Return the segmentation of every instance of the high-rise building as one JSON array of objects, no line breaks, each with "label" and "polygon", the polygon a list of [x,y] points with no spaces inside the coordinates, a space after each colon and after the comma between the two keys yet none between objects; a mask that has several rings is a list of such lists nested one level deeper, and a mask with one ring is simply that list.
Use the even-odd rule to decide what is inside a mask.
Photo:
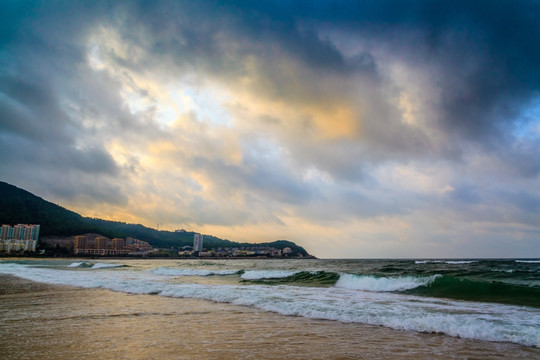
[{"label": "high-rise building", "polygon": [[36,251],[36,248],[39,237],[39,231],[40,225],[18,224],[12,227],[9,225],[2,225],[0,232],[0,250],[9,253],[12,251]]},{"label": "high-rise building", "polygon": [[75,236],[74,245],[74,249],[76,250],[83,249],[87,249],[88,247],[88,240],[87,236],[81,235],[79,236]]},{"label": "high-rise building", "polygon": [[197,252],[201,252],[203,248],[203,235],[201,234],[196,234],[198,233],[194,234],[194,240],[193,251]]},{"label": "high-rise building", "polygon": [[125,240],[122,238],[113,238],[112,241],[112,248],[115,250],[123,250],[124,248]]},{"label": "high-rise building", "polygon": [[18,239],[16,240],[24,239],[24,238],[26,231],[26,225],[20,224],[18,224],[13,227],[14,229],[13,239]]},{"label": "high-rise building", "polygon": [[98,249],[107,249],[108,241],[109,239],[105,237],[101,236],[95,238],[95,248]]},{"label": "high-rise building", "polygon": [[1,239],[4,240],[11,239],[12,237],[13,236],[9,236],[10,230],[12,233],[13,228],[9,225],[2,225],[1,234]]},{"label": "high-rise building", "polygon": [[29,230],[27,234],[28,239],[26,240],[38,240],[39,238],[40,225],[39,225],[33,224],[35,225],[26,225]]}]

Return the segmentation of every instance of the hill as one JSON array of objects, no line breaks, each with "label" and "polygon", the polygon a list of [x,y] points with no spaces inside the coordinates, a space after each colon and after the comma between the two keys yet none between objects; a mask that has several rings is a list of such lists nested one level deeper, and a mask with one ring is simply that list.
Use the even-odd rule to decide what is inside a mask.
[{"label": "hill", "polygon": [[[0,224],[12,224],[24,223],[41,225],[40,236],[70,236],[88,233],[98,233],[111,238],[118,237],[132,237],[149,242],[154,247],[163,248],[178,247],[192,245],[194,232],[189,231],[183,232],[159,231],[142,225],[84,217],[74,212],[45,200],[27,191],[7,183],[0,181]],[[205,234],[204,245],[209,248],[219,247],[270,246],[279,249],[290,247],[294,253],[300,253],[305,256],[309,255],[306,250],[292,242],[284,240],[260,244],[240,243]]]}]

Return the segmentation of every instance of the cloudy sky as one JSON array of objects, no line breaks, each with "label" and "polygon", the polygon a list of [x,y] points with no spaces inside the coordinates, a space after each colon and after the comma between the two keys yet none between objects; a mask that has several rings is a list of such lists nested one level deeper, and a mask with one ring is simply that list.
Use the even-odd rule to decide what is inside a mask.
[{"label": "cloudy sky", "polygon": [[238,241],[258,242],[289,238],[319,257],[540,257],[540,2],[532,1],[249,1],[111,1],[7,1],[0,3],[0,179],[87,216],[137,223],[169,230],[183,228]]}]

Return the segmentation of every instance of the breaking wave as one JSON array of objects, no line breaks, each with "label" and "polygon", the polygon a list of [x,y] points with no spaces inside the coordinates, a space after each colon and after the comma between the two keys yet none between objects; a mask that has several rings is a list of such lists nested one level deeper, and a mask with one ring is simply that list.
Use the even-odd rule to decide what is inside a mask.
[{"label": "breaking wave", "polygon": [[151,272],[156,275],[175,276],[200,276],[223,275],[231,275],[236,274],[240,271],[236,270],[214,270],[192,269],[181,269],[175,268],[162,267],[151,270]]},{"label": "breaking wave", "polygon": [[84,268],[99,269],[110,268],[123,267],[127,267],[127,265],[120,264],[102,263],[81,262],[74,262],[66,266],[69,268]]},{"label": "breaking wave", "polygon": [[254,280],[271,279],[286,278],[298,273],[298,271],[271,270],[250,270],[244,272],[241,276],[242,279],[247,280]]},{"label": "breaking wave", "polygon": [[83,265],[88,264],[90,266],[88,263],[84,262],[74,262],[67,266],[67,267],[72,268],[82,267]]},{"label": "breaking wave", "polygon": [[389,292],[402,291],[428,285],[437,279],[441,275],[435,275],[427,277],[401,276],[403,277],[379,277],[348,274],[340,274],[339,280],[337,280],[336,287],[357,290],[381,292]]},{"label": "breaking wave", "polygon": [[127,267],[127,265],[119,264],[101,263],[96,263],[91,266],[91,269],[99,269],[112,268],[123,267]]},{"label": "breaking wave", "polygon": [[281,285],[297,285],[321,287],[322,286],[333,286],[339,278],[339,274],[334,272],[318,271],[300,271],[298,272],[294,272],[292,275],[284,277],[273,277],[269,278],[267,277],[261,278],[254,276],[257,279],[247,279],[243,278],[243,281],[258,284]]},{"label": "breaking wave", "polygon": [[464,279],[451,276],[439,276],[432,281],[421,286],[408,289],[404,293],[423,296],[449,298],[454,299],[473,301],[492,302],[508,304],[523,305],[540,308],[540,286],[514,284],[506,282],[496,281],[488,281]]}]

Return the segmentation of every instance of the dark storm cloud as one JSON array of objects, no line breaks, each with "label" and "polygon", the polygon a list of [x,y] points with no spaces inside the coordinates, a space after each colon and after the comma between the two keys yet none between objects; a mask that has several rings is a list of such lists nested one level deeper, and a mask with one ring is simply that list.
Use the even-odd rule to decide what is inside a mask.
[{"label": "dark storm cloud", "polygon": [[221,2],[202,7],[212,18],[218,11],[236,19],[232,27],[240,37],[248,37],[252,43],[263,43],[278,47],[289,56],[296,57],[303,65],[324,73],[350,71],[355,68],[349,64],[356,63],[358,68],[376,73],[378,61],[368,51],[350,60],[319,32],[320,27],[336,28],[360,38],[367,38],[372,44],[378,42],[392,49],[394,57],[434,68],[437,88],[441,90],[441,98],[437,105],[439,130],[447,134],[457,146],[464,141],[476,142],[490,148],[499,148],[522,110],[537,96],[540,89],[540,28],[537,23],[540,16],[540,3],[532,1],[367,1],[361,2],[339,1],[325,2],[297,1],[290,3],[275,1],[258,2]]},{"label": "dark storm cloud", "polygon": [[[450,157],[462,156],[464,142],[470,142],[502,154],[514,140],[509,134],[522,110],[538,95],[540,87],[540,30],[536,22],[540,15],[540,4],[527,1],[510,2],[458,1],[313,2],[309,1],[289,3],[267,1],[246,3],[226,2],[191,3],[180,7],[173,3],[162,3],[158,6],[144,4],[137,8],[141,20],[160,41],[154,42],[156,53],[173,53],[179,64],[204,67],[223,75],[241,76],[243,68],[234,60],[254,53],[265,64],[259,69],[264,78],[262,94],[285,99],[312,100],[322,99],[330,95],[314,82],[312,86],[297,87],[278,64],[282,55],[292,58],[321,77],[334,74],[345,78],[354,73],[368,74],[373,94],[380,94],[384,74],[378,64],[379,60],[367,48],[353,56],[342,53],[320,28],[333,28],[365,41],[367,47],[382,46],[390,50],[391,56],[419,67],[425,66],[433,72],[433,81],[441,96],[433,105],[436,118],[430,119],[429,126],[448,139],[446,145],[431,143],[422,131],[404,126],[390,105],[379,95],[361,94],[371,98],[372,108],[363,126],[370,149],[364,156],[366,161],[394,158],[399,159],[400,155],[419,156],[428,153]],[[527,159],[529,155],[515,150],[515,157]],[[166,20],[178,15],[185,21],[173,22]],[[172,27],[174,36],[158,36],[165,32]],[[301,81],[312,81],[304,77]]]},{"label": "dark storm cloud", "polygon": [[0,111],[3,120],[0,124],[0,129],[13,134],[25,137],[31,140],[43,141],[52,140],[65,142],[69,140],[69,136],[64,132],[65,128],[70,126],[69,118],[59,109],[57,100],[51,90],[38,81],[30,82],[23,78],[14,76],[0,76],[0,93],[2,96],[0,99]]},{"label": "dark storm cloud", "polygon": [[[56,4],[45,4],[38,2],[4,2],[0,7],[2,30],[0,53],[0,153],[2,160],[0,165],[3,179],[40,193],[58,198],[71,199],[85,195],[95,200],[122,203],[126,200],[117,187],[102,180],[119,175],[120,169],[101,143],[86,138],[86,130],[79,120],[66,111],[66,101],[85,87],[84,80],[79,77],[78,69],[84,61],[84,47],[80,42],[79,36],[91,20],[91,9],[82,4],[81,9],[76,3]],[[77,107],[84,108],[84,104],[78,103]]]},{"label": "dark storm cloud", "polygon": [[[445,113],[441,123],[447,130],[475,139],[501,130],[497,125],[513,120],[519,107],[531,98],[539,88],[540,32],[536,22],[540,14],[540,5],[534,2],[445,1],[323,2],[302,1],[291,3],[266,1],[262,2],[173,2],[114,4],[109,8],[103,3],[94,6],[72,5],[66,11],[51,6],[50,13],[68,11],[74,19],[82,19],[82,29],[90,22],[87,12],[102,15],[102,20],[144,27],[154,36],[150,44],[156,55],[171,53],[175,55],[179,64],[185,59],[192,64],[206,63],[217,71],[226,71],[226,65],[235,68],[233,63],[227,64],[226,52],[232,50],[220,42],[219,32],[233,33],[242,44],[244,55],[257,50],[262,56],[269,48],[263,45],[276,46],[286,53],[296,57],[306,66],[324,71],[343,71],[354,68],[375,72],[377,61],[368,51],[348,60],[331,42],[318,34],[318,26],[330,25],[395,46],[416,61],[441,63],[439,85],[443,92],[441,106]],[[16,17],[34,16],[41,11],[51,19],[59,19],[60,15],[48,15],[47,6],[27,6],[6,12],[11,24]],[[64,26],[55,26],[71,31],[75,22],[71,20]],[[471,68],[466,65],[472,58],[476,64]],[[126,40],[138,41],[136,34]]]},{"label": "dark storm cloud", "polygon": [[71,119],[59,106],[59,100],[55,97],[55,93],[48,83],[48,79],[34,78],[32,83],[22,77],[4,76],[0,78],[0,111],[2,118],[0,125],[0,130],[3,136],[5,153],[4,163],[16,164],[22,159],[36,166],[43,164],[51,166],[57,171],[63,169],[78,169],[91,173],[102,173],[115,174],[118,170],[111,156],[101,149],[90,146],[76,147],[74,140],[84,130]]},{"label": "dark storm cloud", "polygon": [[[321,73],[345,74],[357,71],[379,76],[378,60],[367,50],[350,57],[344,54],[319,31],[321,26],[333,27],[396,49],[393,55],[407,61],[436,65],[437,85],[441,91],[439,122],[444,132],[448,132],[458,144],[465,139],[482,142],[489,146],[499,146],[505,131],[509,131],[516,117],[540,89],[540,31],[536,21],[540,16],[540,4],[533,2],[444,1],[324,2],[301,1],[289,3],[278,1],[250,2],[141,2],[131,3],[112,3],[100,2],[91,4],[72,2],[48,4],[30,2],[6,3],[3,10],[3,42],[16,49],[17,41],[24,41],[33,46],[54,46],[46,57],[54,57],[53,51],[62,50],[56,54],[65,58],[69,52],[75,57],[64,64],[67,72],[84,57],[77,41],[91,24],[104,23],[123,26],[124,41],[150,46],[150,52],[156,56],[172,56],[177,66],[200,66],[221,74],[229,72],[238,75],[244,70],[234,61],[240,56],[255,54],[268,61],[262,70],[267,72],[267,81],[274,82],[274,91],[282,96],[302,96],[300,92],[278,76],[280,69],[273,64],[280,53],[297,59],[302,65]],[[415,153],[432,150],[419,133],[400,128],[393,114],[378,111],[373,114],[366,127],[374,141],[371,145],[384,144],[381,156],[393,146],[398,150]],[[139,64],[135,60],[117,58],[123,66],[147,67],[149,58]],[[412,134],[399,140],[407,130]],[[294,94],[287,94],[287,89],[294,89]],[[234,39],[240,46],[232,47]],[[389,107],[383,103],[378,108]]]}]

